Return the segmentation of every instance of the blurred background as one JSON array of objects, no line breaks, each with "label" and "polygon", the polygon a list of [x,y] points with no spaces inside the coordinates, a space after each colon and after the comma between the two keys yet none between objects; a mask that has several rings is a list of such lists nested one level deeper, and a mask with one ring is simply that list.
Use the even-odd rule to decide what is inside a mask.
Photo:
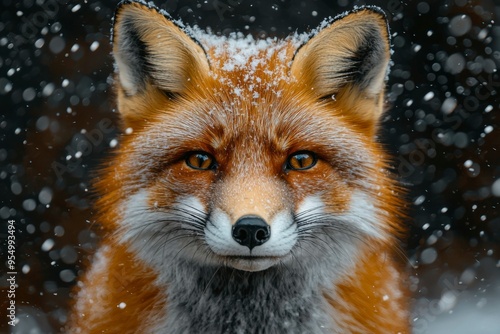
[{"label": "blurred background", "polygon": [[[295,31],[304,32],[314,28],[325,18],[365,4],[378,5],[387,13],[392,35],[393,63],[388,85],[388,111],[380,138],[394,157],[392,166],[396,176],[408,190],[408,236],[402,242],[410,277],[407,284],[413,293],[412,323],[415,333],[500,333],[500,77],[497,70],[500,65],[500,4],[493,0],[474,1],[460,0],[413,1],[287,0],[262,1],[240,0],[157,0],[154,4],[190,25],[197,25],[223,35],[238,31],[260,37],[283,37]],[[92,206],[94,198],[90,184],[100,162],[111,154],[119,139],[118,117],[111,88],[113,67],[109,41],[113,12],[118,1],[0,0],[0,237],[2,257],[0,272],[0,333],[58,333],[65,323],[72,288],[99,239],[90,228],[95,222]],[[4,315],[7,305],[8,220],[13,220],[16,228],[16,304],[19,321],[16,327],[8,326]]]}]

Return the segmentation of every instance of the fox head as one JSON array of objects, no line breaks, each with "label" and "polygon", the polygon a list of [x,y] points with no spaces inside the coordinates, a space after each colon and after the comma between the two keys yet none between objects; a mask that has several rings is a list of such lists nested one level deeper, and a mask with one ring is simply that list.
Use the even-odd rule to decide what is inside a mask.
[{"label": "fox head", "polygon": [[326,22],[322,28],[308,35],[296,35],[283,40],[256,40],[247,36],[218,37],[189,28],[143,3],[123,1],[117,9],[113,34],[113,52],[116,63],[116,87],[118,107],[126,130],[117,153],[99,183],[104,225],[119,242],[130,244],[144,260],[159,269],[174,261],[191,262],[201,266],[225,266],[246,271],[262,271],[274,266],[303,267],[327,260],[333,271],[341,271],[355,261],[358,248],[384,243],[394,235],[399,201],[392,182],[386,171],[386,157],[376,140],[376,133],[384,107],[384,92],[390,54],[388,30],[383,12],[373,7],[364,7]]}]

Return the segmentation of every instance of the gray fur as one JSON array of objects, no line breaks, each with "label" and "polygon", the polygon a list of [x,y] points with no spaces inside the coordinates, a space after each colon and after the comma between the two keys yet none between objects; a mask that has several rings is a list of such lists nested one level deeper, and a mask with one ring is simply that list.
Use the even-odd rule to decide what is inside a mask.
[{"label": "gray fur", "polygon": [[[355,210],[344,216],[323,215],[310,211],[301,217],[296,231],[302,238],[294,248],[290,257],[279,264],[262,271],[248,272],[227,267],[220,259],[216,259],[203,240],[203,233],[196,231],[197,226],[190,226],[189,218],[198,213],[192,203],[192,211],[175,215],[176,209],[171,209],[169,214],[144,210],[144,205],[148,199],[144,191],[131,197],[124,211],[126,219],[121,222],[123,227],[128,226],[127,231],[122,237],[122,242],[131,242],[138,257],[158,272],[158,284],[164,291],[167,303],[166,318],[152,325],[151,333],[183,334],[210,333],[337,333],[334,308],[326,302],[324,294],[335,297],[334,285],[356,262],[362,234],[370,233],[372,227],[362,225],[371,220],[377,226],[373,213],[364,201],[358,198],[355,202],[362,206],[363,214]],[[141,228],[134,228],[137,223],[140,216]],[[183,222],[186,227],[181,232],[179,224]],[[161,227],[161,222],[169,222],[167,226]],[[309,233],[314,233],[313,239]]]},{"label": "gray fur", "polygon": [[297,270],[291,270],[284,267],[273,268],[260,272],[244,272],[229,268],[202,267],[197,264],[185,262],[179,264],[169,280],[174,283],[169,286],[167,294],[168,298],[167,320],[159,331],[175,334],[200,333],[211,334],[232,333],[316,333],[331,332],[332,321],[325,311],[328,307],[319,289],[312,290],[311,278]]}]

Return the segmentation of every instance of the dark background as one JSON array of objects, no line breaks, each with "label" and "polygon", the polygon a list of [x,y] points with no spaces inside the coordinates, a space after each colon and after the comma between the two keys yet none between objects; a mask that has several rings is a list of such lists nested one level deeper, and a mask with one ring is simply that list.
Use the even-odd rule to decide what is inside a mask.
[{"label": "dark background", "polygon": [[[350,1],[346,0],[308,1],[277,0],[273,1],[230,0],[184,1],[168,0],[154,3],[189,25],[198,25],[219,34],[241,31],[262,38],[273,36],[283,37],[292,32],[304,32],[317,26],[323,19],[364,4],[379,5],[387,14],[392,34],[393,64],[388,83],[389,112],[384,120],[381,140],[393,155],[393,171],[408,190],[408,237],[402,240],[411,276],[408,282],[414,296],[415,306],[412,316],[416,332],[427,332],[467,296],[469,310],[487,313],[500,291],[499,277],[500,257],[500,154],[499,105],[500,77],[497,72],[500,62],[500,26],[496,23],[500,10],[493,0],[475,1],[458,0],[440,1]],[[90,183],[99,163],[111,153],[119,137],[118,120],[111,87],[113,66],[109,42],[112,14],[117,1],[0,0],[0,232],[2,263],[6,257],[7,221],[15,219],[17,244],[16,252],[17,280],[16,303],[21,321],[15,332],[36,328],[41,333],[58,332],[65,322],[71,289],[98,240],[91,228],[94,221]],[[6,302],[6,267],[3,262],[0,270],[1,316]],[[6,318],[2,315],[0,331],[8,331]]]}]

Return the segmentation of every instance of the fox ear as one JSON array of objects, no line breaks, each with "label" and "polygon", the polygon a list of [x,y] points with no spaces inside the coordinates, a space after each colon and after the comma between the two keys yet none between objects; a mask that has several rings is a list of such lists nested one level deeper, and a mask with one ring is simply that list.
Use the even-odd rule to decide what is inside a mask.
[{"label": "fox ear", "polygon": [[148,83],[170,94],[182,93],[190,80],[195,76],[208,73],[209,68],[208,61],[203,49],[191,38],[175,24],[155,9],[133,1],[121,1],[115,13],[113,33],[113,53],[116,63],[117,74],[119,83],[125,95],[131,96],[143,91]]},{"label": "fox ear", "polygon": [[[381,10],[371,7],[362,7],[334,21],[328,26],[321,30],[298,50],[294,58],[291,69],[293,75],[319,98],[341,97],[345,100],[353,100],[356,95],[358,102],[361,95],[365,100],[369,99],[375,102],[377,111],[374,115],[357,115],[369,120],[379,116],[382,110],[385,82],[390,56],[390,44],[388,30],[385,16]],[[352,94],[351,98],[345,95]]]}]

